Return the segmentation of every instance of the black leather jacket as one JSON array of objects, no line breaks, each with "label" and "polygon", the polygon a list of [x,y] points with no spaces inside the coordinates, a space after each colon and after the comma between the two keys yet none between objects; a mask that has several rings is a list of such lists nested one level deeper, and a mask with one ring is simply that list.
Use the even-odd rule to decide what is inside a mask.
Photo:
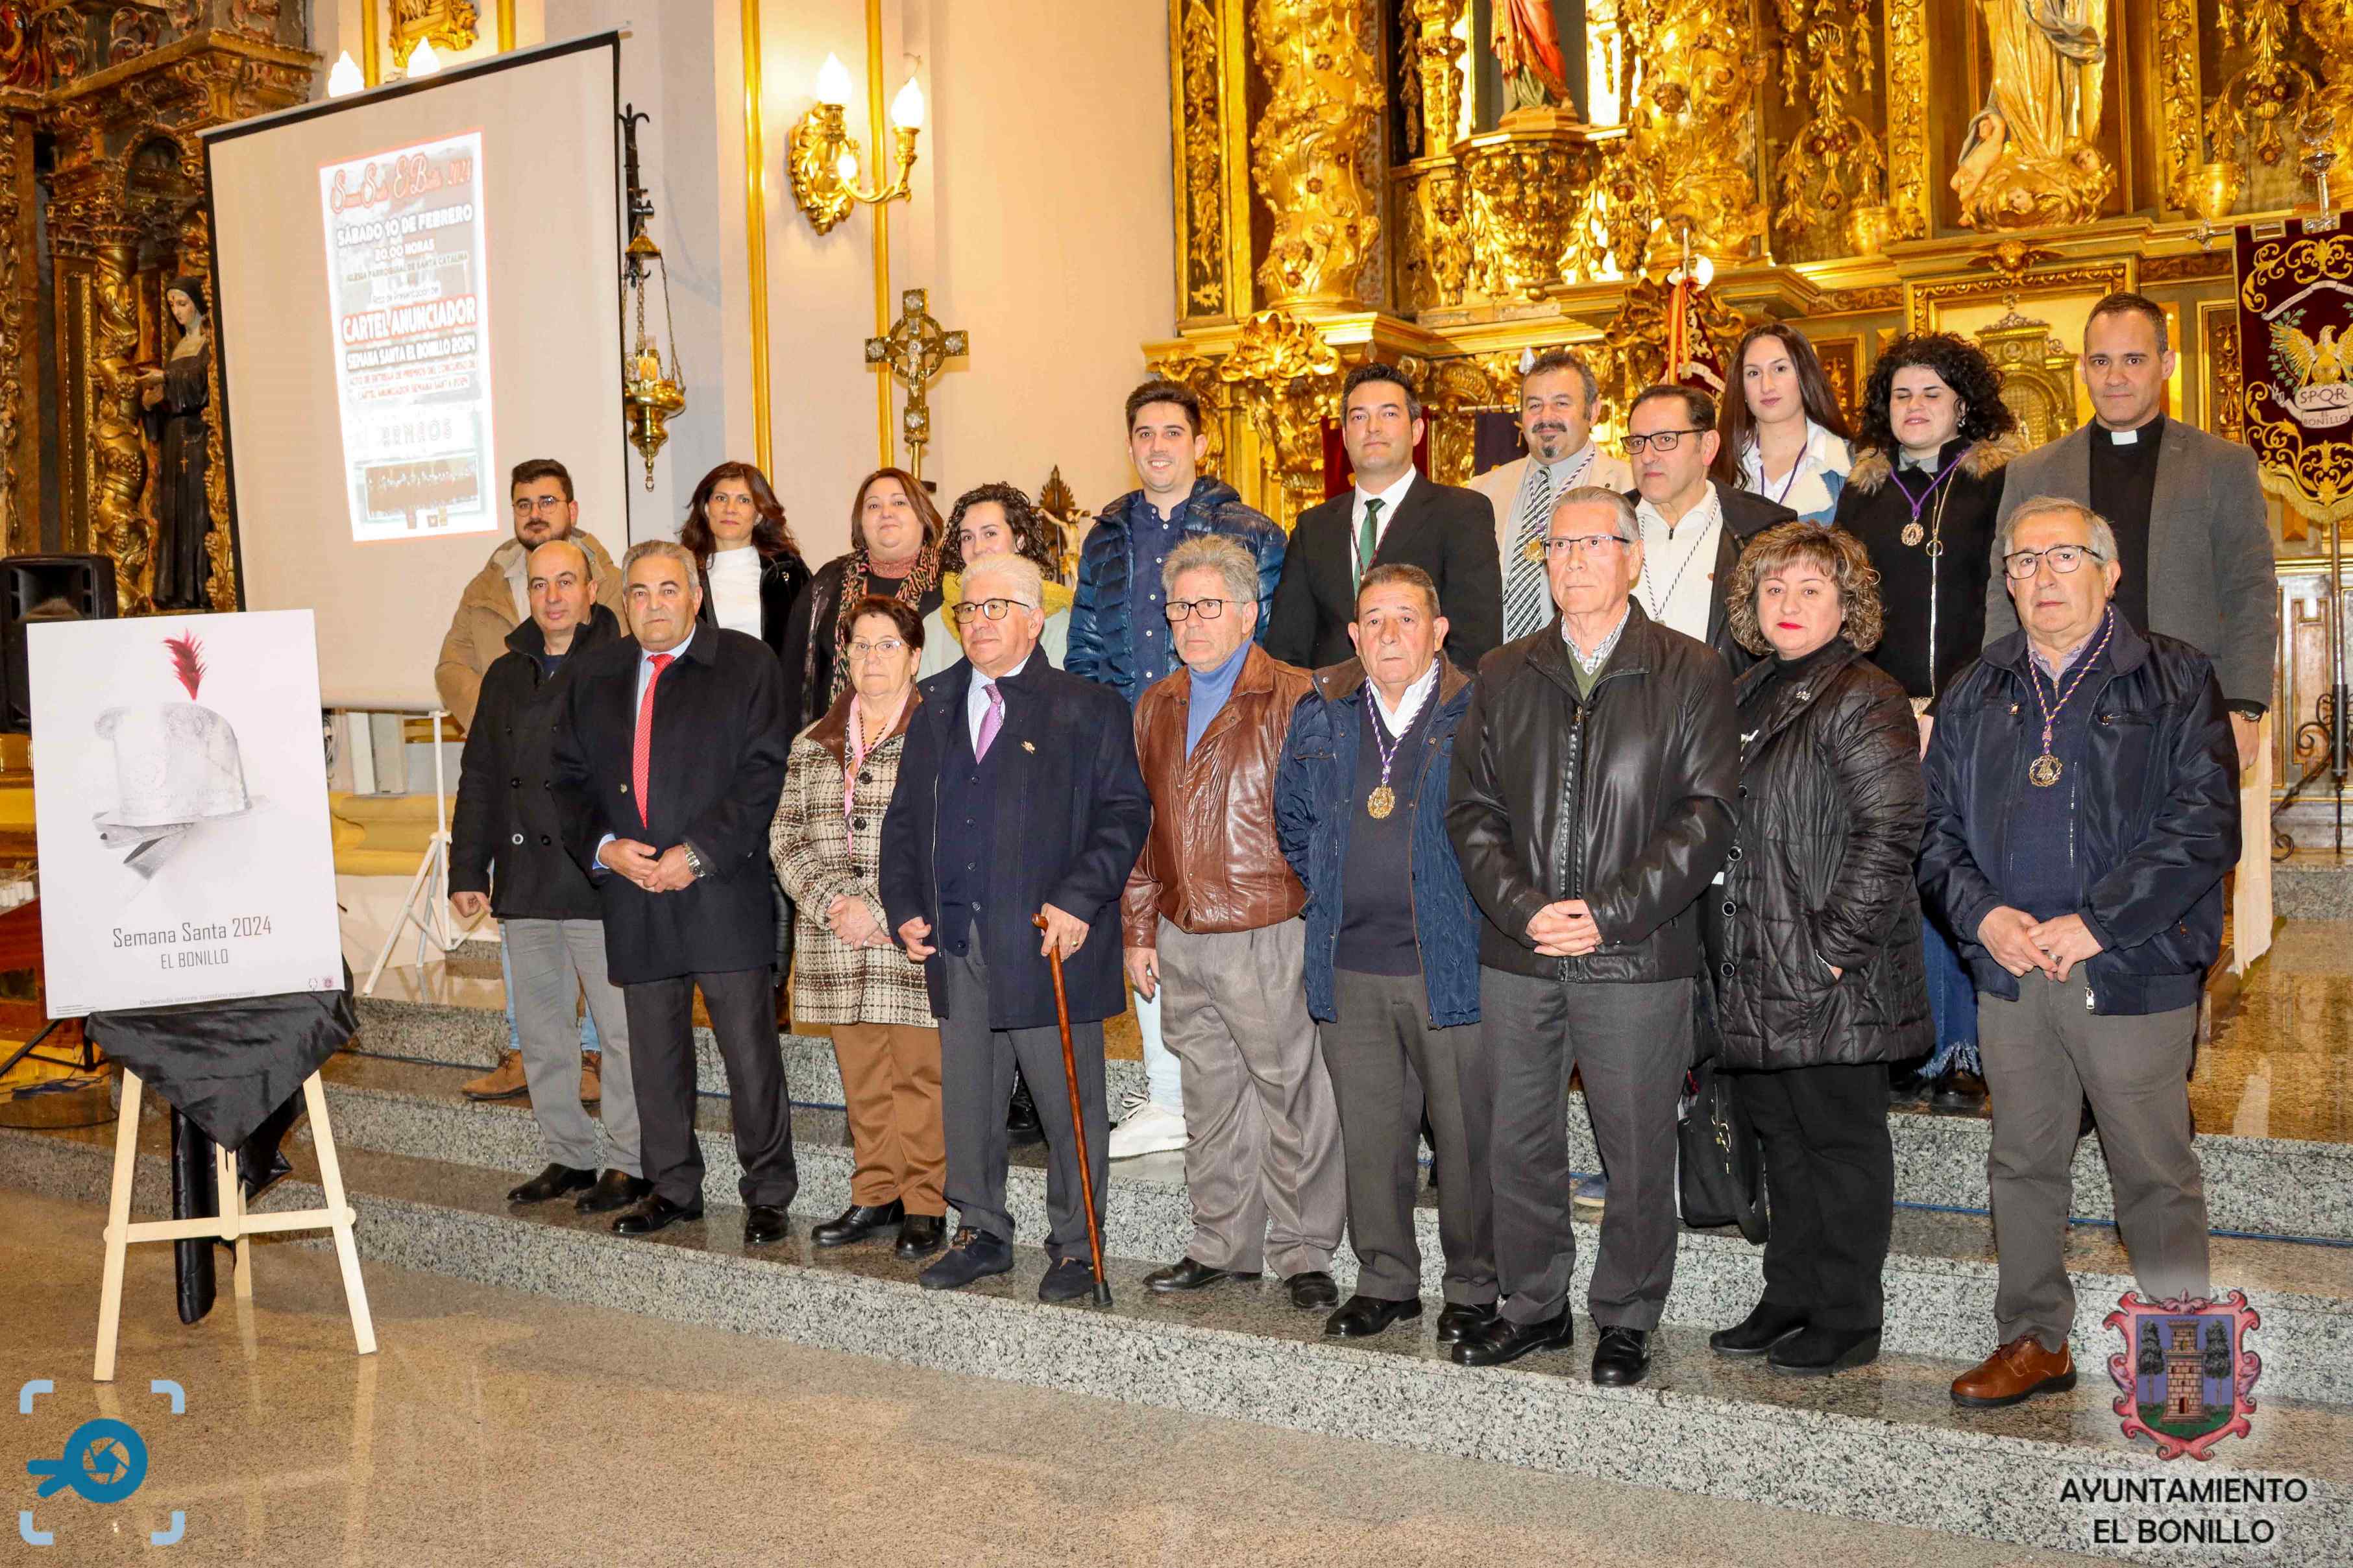
[{"label": "black leather jacket", "polygon": [[1737,839],[1721,884],[1702,900],[1715,992],[1720,1065],[1742,1070],[1891,1061],[1925,1054],[1932,1047],[1914,864],[1926,817],[1916,723],[1903,688],[1841,639],[1822,649],[1818,661],[1783,676],[1769,660],[1749,669],[1736,687],[1743,746]]},{"label": "black leather jacket", "polygon": [[[2072,699],[2092,707],[2087,765],[2073,772],[2082,918],[2104,949],[2085,963],[2091,1006],[2102,1015],[2143,1015],[2195,1005],[2221,942],[2223,876],[2241,858],[2241,823],[2236,745],[2211,659],[2189,644],[2137,629],[2118,616],[2105,679]],[[1940,696],[1926,764],[1928,826],[1918,874],[1924,896],[1946,912],[1979,990],[2014,1000],[2017,982],[1976,940],[1984,916],[2006,901],[2000,883],[2012,803],[2030,788],[2026,769],[2042,746],[2023,632],[1997,639]]]},{"label": "black leather jacket", "polygon": [[[1702,967],[1696,902],[1731,847],[1740,752],[1729,671],[1709,647],[1652,622],[1630,600],[1629,619],[1588,700],[1580,702],[1559,620],[1483,658],[1456,737],[1447,823],[1468,889],[1486,917],[1480,945],[1481,964],[1526,975],[1647,983],[1695,976]],[[1597,952],[1575,959],[1539,956],[1525,933],[1529,919],[1548,903],[1578,898],[1587,901],[1603,939]]]}]

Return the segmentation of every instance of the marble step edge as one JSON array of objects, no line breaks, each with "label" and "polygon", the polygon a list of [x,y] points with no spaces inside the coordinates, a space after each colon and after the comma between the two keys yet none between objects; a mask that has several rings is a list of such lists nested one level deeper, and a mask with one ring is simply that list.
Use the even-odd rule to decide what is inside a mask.
[{"label": "marble step edge", "polygon": [[[1559,1371],[1461,1369],[1438,1357],[1177,1321],[1145,1304],[1132,1270],[1113,1271],[1123,1304],[1110,1310],[1035,1304],[1026,1288],[1041,1265],[1033,1248],[1019,1248],[1015,1290],[923,1293],[906,1280],[670,1243],[625,1241],[596,1230],[480,1212],[418,1195],[426,1184],[391,1180],[393,1168],[426,1165],[356,1152],[349,1162],[364,1259],[582,1303],[944,1371],[1423,1451],[2059,1551],[2090,1551],[2091,1518],[2131,1510],[2067,1500],[2063,1479],[2161,1480],[2179,1473],[2116,1439],[2087,1374],[2064,1440],[1662,1387],[1599,1390],[1581,1377],[1582,1352]],[[2270,1465],[2250,1473],[2304,1481],[2303,1501],[2232,1510],[2270,1521],[2279,1533],[2269,1550],[2232,1561],[2316,1563],[2353,1556],[2353,1486]],[[102,1204],[110,1152],[97,1142],[0,1128],[0,1180],[52,1198]],[[2332,1452],[2353,1416],[2275,1403]],[[2102,1544],[2100,1552],[2159,1564],[2211,1561],[2204,1548]],[[151,1213],[169,1188],[164,1161],[142,1154],[134,1199]],[[290,1180],[263,1207],[319,1204],[316,1186]],[[1884,1375],[1935,1380],[1943,1373],[1883,1361]],[[733,1211],[717,1212],[703,1227],[715,1237],[733,1227]],[[268,1291],[268,1245],[259,1250],[257,1292]],[[126,1310],[168,1311],[160,1300]]]},{"label": "marble step edge", "polygon": [[[331,1080],[327,1089],[338,1139],[343,1145],[501,1173],[491,1184],[501,1192],[545,1159],[536,1126],[523,1108],[478,1106]],[[1889,1352],[1955,1359],[1990,1336],[1998,1274],[1988,1260],[1894,1252],[1886,1268],[1885,1344]],[[2264,1389],[2279,1396],[2353,1405],[2353,1297],[2249,1289],[2264,1320],[2254,1345],[2265,1358]],[[1676,1279],[1666,1308],[1670,1323],[1711,1330],[1740,1320],[1762,1293],[1761,1251],[1734,1235],[1680,1230]],[[1122,1174],[1116,1165],[1103,1200],[1105,1256],[1155,1266],[1182,1257],[1193,1232],[1190,1205],[1181,1185]],[[849,1203],[853,1159],[846,1146],[796,1139],[801,1188],[795,1211],[828,1219]],[[2072,1338],[2081,1358],[2096,1363],[2112,1337],[2104,1317],[2133,1282],[2123,1275],[2084,1269],[2074,1274],[2078,1303]],[[707,1205],[734,1204],[741,1170],[726,1131],[707,1120],[702,1130]],[[1039,1237],[1047,1231],[1044,1172],[1018,1164],[1008,1172],[1007,1203],[1020,1237]],[[1444,1265],[1435,1209],[1423,1206],[1416,1215],[1425,1296],[1440,1295]],[[1580,1219],[1573,1300],[1581,1300],[1598,1254],[1599,1225]],[[1335,1257],[1333,1273],[1344,1292],[1356,1285],[1357,1262],[1345,1239]]]},{"label": "marble step edge", "polygon": [[[2221,1232],[2353,1241],[2353,1145],[2206,1133],[2198,1139],[2211,1226]],[[1989,1207],[1986,1170],[1991,1124],[1981,1118],[1897,1113],[1891,1118],[1899,1201],[1982,1212]],[[361,1004],[362,1029],[354,1047],[360,1053],[430,1065],[486,1068],[494,1063],[504,1035],[501,1015],[480,1008],[436,1004],[367,1000]],[[795,1100],[839,1107],[843,1092],[830,1040],[789,1034],[783,1038],[787,1078]],[[2115,1204],[2096,1138],[2082,1142],[2073,1166],[2073,1213],[2084,1218],[2112,1222]],[[718,1048],[708,1029],[697,1029],[698,1089],[703,1095],[725,1095],[727,1085]],[[1599,1170],[1599,1161],[1587,1118],[1573,1111],[1567,1116],[1570,1163],[1580,1172]],[[1114,1060],[1106,1063],[1106,1088],[1113,1107],[1145,1087],[1141,1062]]]}]

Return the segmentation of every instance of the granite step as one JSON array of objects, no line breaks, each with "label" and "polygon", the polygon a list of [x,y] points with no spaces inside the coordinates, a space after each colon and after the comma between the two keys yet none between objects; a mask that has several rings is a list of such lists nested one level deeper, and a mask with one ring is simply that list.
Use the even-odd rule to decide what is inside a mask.
[{"label": "granite step", "polygon": [[[749,1254],[741,1247],[740,1212],[724,1207],[649,1240],[629,1241],[558,1205],[518,1215],[498,1200],[503,1172],[353,1148],[343,1158],[365,1259],[944,1371],[1496,1462],[2031,1546],[2161,1563],[2337,1562],[2353,1552],[2353,1408],[2278,1396],[2263,1401],[2249,1437],[2225,1443],[2193,1474],[2120,1438],[2105,1380],[2089,1368],[2077,1390],[2000,1412],[1957,1412],[1945,1394],[1957,1362],[1900,1353],[1830,1381],[1789,1379],[1709,1355],[1697,1330],[1662,1329],[1651,1377],[1637,1389],[1596,1389],[1585,1374],[1590,1324],[1574,1351],[1488,1371],[1455,1367],[1434,1345],[1431,1317],[1366,1343],[1323,1340],[1316,1314],[1293,1311],[1274,1286],[1236,1286],[1171,1300],[1142,1289],[1143,1262],[1113,1265],[1113,1308],[1040,1305],[1033,1299],[1043,1255],[1019,1247],[1014,1272],[958,1293],[924,1293],[886,1247],[811,1252],[804,1236]],[[0,1181],[57,1198],[98,1205],[111,1161],[111,1129],[47,1133],[0,1131]],[[2244,1504],[2083,1500],[2087,1485],[2117,1498],[2176,1481],[2260,1487],[2266,1500]],[[138,1202],[151,1213],[166,1190],[161,1114],[144,1118]],[[308,1150],[300,1151],[298,1177],[267,1196],[263,1208],[316,1205]],[[256,1244],[257,1298],[267,1300],[273,1247],[316,1244],[288,1239]],[[2196,1525],[2203,1540],[2177,1546],[2141,1534]],[[378,1324],[388,1352],[420,1325]],[[169,1312],[160,1299],[125,1303],[131,1312]]]},{"label": "granite step", "polygon": [[[345,1056],[324,1069],[338,1136],[345,1145],[507,1173],[495,1184],[500,1193],[545,1159],[528,1101],[468,1102],[455,1089],[463,1070]],[[2258,1344],[2265,1358],[2264,1389],[2284,1396],[2353,1403],[2353,1248],[2219,1237],[2211,1243],[2216,1284],[2246,1290],[2264,1315]],[[1996,1278],[1991,1222],[1980,1216],[1909,1207],[1899,1209],[1886,1276],[1886,1344],[1891,1351],[1928,1356],[1972,1354],[1991,1331]],[[1106,1256],[1155,1266],[1183,1255],[1193,1227],[1178,1156],[1115,1163],[1105,1196]],[[1668,1322],[1705,1330],[1739,1321],[1762,1293],[1761,1252],[1729,1229],[1682,1232]],[[2114,1228],[2085,1225],[2070,1231],[2070,1262],[2077,1276],[2078,1309],[2073,1335],[2079,1353],[2095,1360],[2113,1337],[2103,1320],[2134,1282]],[[827,1218],[849,1204],[853,1161],[841,1112],[803,1104],[794,1116],[801,1209]],[[735,1204],[739,1174],[726,1100],[709,1097],[698,1102],[706,1203]],[[1042,1150],[1029,1149],[1008,1174],[1008,1201],[1021,1235],[1041,1236],[1046,1228]],[[1434,1197],[1425,1190],[1417,1215],[1426,1296],[1440,1297],[1443,1266]],[[1579,1220],[1576,1299],[1581,1300],[1598,1250],[1599,1225]],[[1357,1262],[1344,1242],[1333,1270],[1343,1289],[1354,1287]]]},{"label": "granite step", "polygon": [[[2203,1133],[2198,1140],[2211,1226],[2219,1233],[2353,1242],[2353,1145]],[[353,1051],[401,1060],[485,1070],[494,1063],[506,1037],[494,973],[486,986],[471,984],[445,986],[442,1000],[363,999]],[[1986,1168],[1991,1126],[1982,1118],[1900,1110],[1892,1117],[1899,1202],[1983,1215],[1989,1209]],[[839,1107],[843,1097],[830,1040],[788,1034],[783,1041],[788,1083],[797,1102]],[[2081,1142],[2073,1166],[2073,1212],[2077,1219],[2113,1223],[2114,1199],[2096,1137]],[[1590,1127],[1573,1093],[1567,1121],[1571,1165],[1582,1173],[1600,1169]],[[724,1068],[709,1030],[697,1029],[698,1088],[703,1095],[725,1095]],[[1141,1063],[1114,1060],[1106,1064],[1107,1089],[1112,1105],[1145,1087]]]}]

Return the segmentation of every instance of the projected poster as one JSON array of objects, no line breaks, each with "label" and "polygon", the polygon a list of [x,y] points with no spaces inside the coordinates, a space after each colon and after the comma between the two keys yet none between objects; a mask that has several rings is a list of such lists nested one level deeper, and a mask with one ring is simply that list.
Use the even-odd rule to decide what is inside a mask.
[{"label": "projected poster", "polygon": [[435,139],[319,168],[346,489],[353,536],[358,542],[497,531],[505,526],[493,456],[480,132]]}]

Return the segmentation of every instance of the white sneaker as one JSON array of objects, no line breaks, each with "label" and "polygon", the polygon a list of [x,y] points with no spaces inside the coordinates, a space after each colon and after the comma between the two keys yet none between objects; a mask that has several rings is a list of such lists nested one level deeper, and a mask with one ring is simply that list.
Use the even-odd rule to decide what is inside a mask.
[{"label": "white sneaker", "polygon": [[1111,1134],[1107,1152],[1109,1159],[1119,1160],[1156,1152],[1180,1151],[1187,1146],[1188,1135],[1183,1113],[1145,1100],[1139,1105],[1123,1104],[1124,1116]]}]

